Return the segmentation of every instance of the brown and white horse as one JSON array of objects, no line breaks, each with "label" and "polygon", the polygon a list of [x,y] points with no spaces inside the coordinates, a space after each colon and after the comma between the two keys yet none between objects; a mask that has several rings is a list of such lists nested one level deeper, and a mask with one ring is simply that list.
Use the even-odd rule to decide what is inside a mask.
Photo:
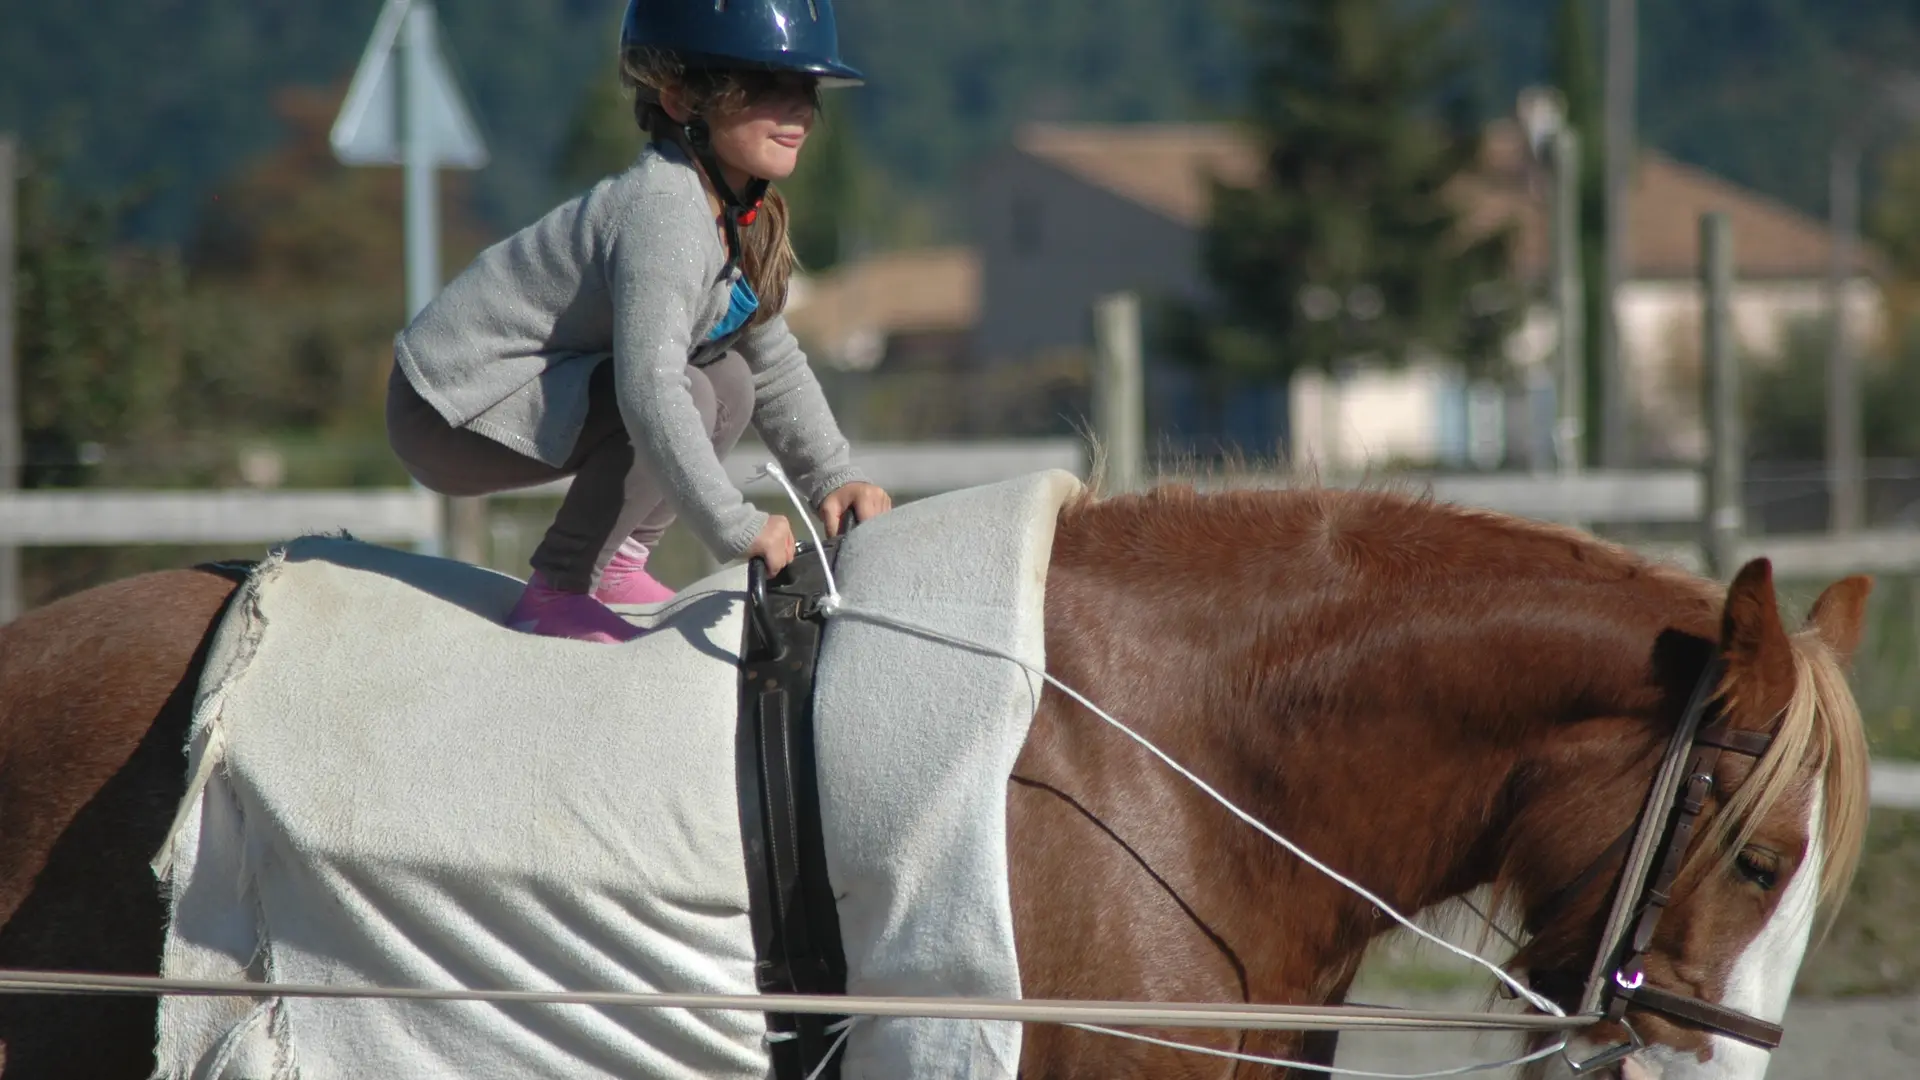
[{"label": "brown and white horse", "polygon": [[[1202,494],[1170,486],[1146,495],[1083,500],[1061,515],[1046,594],[1049,671],[1123,719],[1238,805],[1407,913],[1490,884],[1531,937],[1513,964],[1570,1012],[1598,948],[1621,860],[1617,839],[1632,828],[1695,685],[1715,660],[1725,664],[1713,712],[1727,730],[1772,735],[1764,755],[1720,754],[1704,793],[1704,817],[1642,963],[1647,986],[1777,1022],[1817,919],[1844,894],[1860,848],[1866,810],[1866,744],[1843,669],[1859,637],[1869,582],[1851,577],[1828,588],[1797,632],[1783,626],[1768,563],[1756,560],[1723,589],[1574,532],[1390,493],[1312,490]],[[1064,696],[1048,692],[1008,790],[1012,885],[1024,988],[1031,997],[1320,1004],[1342,1001],[1368,943],[1393,925],[1381,912],[1272,844]],[[0,967],[154,973],[165,914],[148,864],[184,790],[184,726],[206,639],[234,586],[213,573],[177,570],[107,585],[30,612],[0,634]],[[0,997],[6,1077],[144,1077],[152,1066],[153,1004],[86,997]],[[1282,1076],[1284,1071],[1057,1027],[1030,1027],[1021,1074],[1029,1078]],[[1767,1054],[1705,1026],[1633,1004],[1623,1019],[1647,1045],[1625,1069],[1670,1080],[1759,1078]],[[1331,1062],[1335,1042],[1326,1034],[1156,1032],[1228,1051]],[[1622,1023],[1604,1023],[1582,1035],[1583,1048],[1625,1040]]]}]

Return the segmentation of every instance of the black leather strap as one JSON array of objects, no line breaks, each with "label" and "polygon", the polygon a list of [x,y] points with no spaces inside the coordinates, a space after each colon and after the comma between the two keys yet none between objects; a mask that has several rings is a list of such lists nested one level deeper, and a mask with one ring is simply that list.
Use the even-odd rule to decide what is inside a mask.
[{"label": "black leather strap", "polygon": [[1630,989],[1616,987],[1616,996],[1632,1001],[1634,1005],[1735,1038],[1766,1050],[1777,1049],[1783,1038],[1783,1027],[1738,1011],[1689,996],[1677,994],[1648,985]]},{"label": "black leather strap", "polygon": [[[756,953],[756,981],[761,993],[844,994],[846,970],[835,905],[826,870],[814,753],[813,694],[822,623],[814,607],[827,590],[817,555],[803,545],[801,555],[777,578],[768,581],[761,561],[750,562],[745,638],[741,655],[740,722],[736,746],[742,831]],[[841,1017],[769,1013],[770,1055],[779,1080],[801,1080],[828,1058]],[[836,1054],[819,1077],[838,1080],[840,1060]]]},{"label": "black leather strap", "polygon": [[[1620,1021],[1630,1006],[1655,1012],[1770,1050],[1778,1046],[1784,1031],[1780,1026],[1728,1007],[1647,985],[1642,964],[1684,864],[1697,826],[1715,787],[1715,770],[1723,751],[1762,757],[1773,742],[1771,733],[1731,730],[1724,717],[1693,730],[1681,787],[1670,799],[1666,834],[1655,856],[1654,871],[1642,888],[1637,913],[1630,936],[1622,945],[1623,954],[1609,979],[1604,1013],[1609,1020]],[[1718,680],[1718,665],[1713,665],[1702,678],[1701,687]],[[1691,712],[1683,721],[1683,729],[1700,721]],[[1703,700],[1696,690],[1695,706]]]},{"label": "black leather strap", "polygon": [[[1663,795],[1656,786],[1635,822],[1570,883],[1538,905],[1528,921],[1528,930],[1534,933],[1627,851],[1639,827],[1651,816],[1664,821],[1663,835],[1642,880],[1618,880],[1615,889],[1616,904],[1626,895],[1635,896],[1636,911],[1624,940],[1600,942],[1601,960],[1617,953],[1609,964],[1597,964],[1595,978],[1606,980],[1600,999],[1606,1019],[1619,1023],[1631,1006],[1658,1013],[1770,1050],[1778,1046],[1784,1030],[1778,1025],[1712,1002],[1646,985],[1643,963],[1715,784],[1714,772],[1723,751],[1760,758],[1772,747],[1772,733],[1731,729],[1724,717],[1704,721],[1724,670],[1717,659],[1701,673],[1667,753],[1656,773],[1655,785],[1680,753],[1689,755],[1678,787]],[[1529,973],[1534,990],[1565,1000],[1580,985],[1570,969]],[[1598,1069],[1640,1048],[1637,1035],[1632,1042],[1612,1047],[1573,1067],[1576,1074]],[[1592,997],[1595,987],[1590,983],[1582,997]]]},{"label": "black leather strap", "polygon": [[1702,730],[1696,737],[1695,742],[1756,758],[1763,757],[1772,744],[1773,738],[1772,733],[1728,728],[1722,723]]}]

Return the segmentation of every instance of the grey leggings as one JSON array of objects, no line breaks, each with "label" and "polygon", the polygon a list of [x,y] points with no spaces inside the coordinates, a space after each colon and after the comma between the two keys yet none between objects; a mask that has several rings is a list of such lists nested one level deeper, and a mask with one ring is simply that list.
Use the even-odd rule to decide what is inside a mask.
[{"label": "grey leggings", "polygon": [[[604,361],[591,377],[588,416],[572,454],[559,469],[515,451],[481,434],[451,425],[419,395],[396,365],[389,382],[387,425],[391,445],[410,475],[430,489],[451,496],[475,496],[543,484],[568,476],[575,477],[555,519],[530,561],[554,588],[578,593],[592,590],[601,571],[624,542],[653,545],[677,517],[660,483],[636,460],[614,397],[612,364]],[[755,394],[751,372],[739,354],[729,353],[708,366],[688,369],[695,403],[717,454],[731,451],[751,419]]]}]

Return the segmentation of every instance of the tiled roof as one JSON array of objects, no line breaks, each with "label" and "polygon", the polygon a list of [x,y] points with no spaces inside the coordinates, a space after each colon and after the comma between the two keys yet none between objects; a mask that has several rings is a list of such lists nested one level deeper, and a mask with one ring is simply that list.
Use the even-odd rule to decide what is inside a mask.
[{"label": "tiled roof", "polygon": [[[1826,274],[1829,251],[1825,224],[1784,204],[1644,148],[1631,197],[1632,228],[1626,245],[1634,278],[1690,277],[1697,272],[1699,215],[1712,209],[1729,216],[1738,275],[1759,278],[1811,278]],[[1209,178],[1241,186],[1258,178],[1262,159],[1255,141],[1242,129],[1226,124],[1140,124],[1136,125],[1033,125],[1016,134],[1015,148],[1065,172],[1190,226],[1203,225],[1208,212]],[[1522,273],[1544,273],[1548,256],[1545,173],[1532,163],[1514,123],[1502,122],[1488,128],[1481,172],[1460,186],[1468,221],[1485,228],[1507,220],[1517,225],[1516,253]],[[1859,265],[1871,268],[1874,257],[1863,248]]]},{"label": "tiled roof", "polygon": [[860,347],[860,339],[906,332],[963,331],[973,327],[979,311],[979,258],[972,249],[955,247],[890,252],[862,258],[819,275],[797,279],[787,311],[788,323],[798,337],[832,353]]}]

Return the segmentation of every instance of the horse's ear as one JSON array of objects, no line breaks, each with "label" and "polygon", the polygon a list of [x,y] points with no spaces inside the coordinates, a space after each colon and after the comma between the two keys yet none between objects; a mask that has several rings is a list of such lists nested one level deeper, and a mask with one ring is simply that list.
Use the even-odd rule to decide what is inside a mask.
[{"label": "horse's ear", "polygon": [[1770,561],[1758,557],[1743,566],[1728,588],[1723,616],[1721,645],[1730,667],[1758,673],[1786,672],[1791,681],[1791,646],[1780,617]]},{"label": "horse's ear", "polygon": [[1828,646],[1843,665],[1849,664],[1862,638],[1867,601],[1874,583],[1870,577],[1856,575],[1845,578],[1829,586],[1812,605],[1806,623]]}]

